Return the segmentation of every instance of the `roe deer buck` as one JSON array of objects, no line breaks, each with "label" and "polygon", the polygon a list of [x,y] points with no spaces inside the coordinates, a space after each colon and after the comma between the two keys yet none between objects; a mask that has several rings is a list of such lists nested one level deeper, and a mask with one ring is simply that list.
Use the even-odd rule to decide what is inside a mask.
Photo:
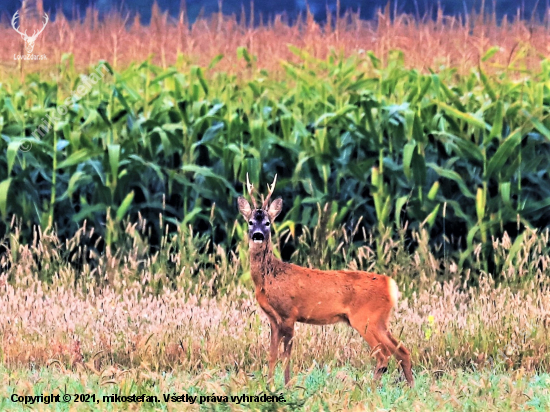
[{"label": "roe deer buck", "polygon": [[277,198],[270,205],[269,201],[275,187],[276,176],[262,205],[258,209],[253,193],[253,187],[250,183],[247,176],[247,189],[254,208],[242,196],[238,198],[238,207],[240,212],[248,222],[251,275],[255,285],[255,295],[260,306],[269,318],[271,326],[271,340],[268,378],[272,378],[278,355],[280,342],[283,341],[283,355],[285,367],[285,385],[290,381],[290,357],[293,341],[295,322],[322,325],[344,322],[356,329],[374,351],[377,361],[374,377],[377,381],[387,369],[389,357],[393,354],[401,365],[404,375],[410,386],[414,385],[409,351],[391,335],[388,329],[388,323],[391,312],[397,303],[398,288],[394,280],[383,275],[358,271],[338,270],[325,271],[301,267],[275,258],[272,251],[270,226],[282,209],[282,198]]}]

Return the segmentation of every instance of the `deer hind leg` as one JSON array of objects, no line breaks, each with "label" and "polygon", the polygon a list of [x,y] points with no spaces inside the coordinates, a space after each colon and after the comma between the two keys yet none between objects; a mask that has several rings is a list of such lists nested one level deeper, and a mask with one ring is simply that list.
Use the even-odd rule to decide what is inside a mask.
[{"label": "deer hind leg", "polygon": [[403,371],[405,377],[410,386],[413,387],[414,385],[414,380],[412,372],[412,366],[410,358],[410,353],[406,347],[402,343],[397,341],[390,333],[385,326],[383,327],[379,327],[375,332],[377,338],[389,349],[390,353],[394,355],[400,364]]},{"label": "deer hind leg", "polygon": [[365,340],[371,348],[372,354],[376,357],[377,361],[374,374],[374,379],[379,380],[385,371],[386,373],[390,354],[388,349],[376,336],[373,332],[372,327],[366,322],[355,319],[354,320],[350,319],[350,323],[353,328],[356,329]]}]

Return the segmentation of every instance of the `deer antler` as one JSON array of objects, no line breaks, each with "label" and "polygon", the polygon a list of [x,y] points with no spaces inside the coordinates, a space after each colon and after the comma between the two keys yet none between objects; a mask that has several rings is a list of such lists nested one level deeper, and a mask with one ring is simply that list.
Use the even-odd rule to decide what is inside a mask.
[{"label": "deer antler", "polygon": [[42,32],[45,28],[47,24],[49,21],[49,17],[46,12],[45,14],[44,12],[44,21],[42,29],[38,31],[39,32],[34,31],[32,36],[28,36],[26,29],[24,33],[20,31],[19,30],[16,26],[16,21],[19,16],[19,12],[17,11],[13,16],[11,21],[13,29],[18,33],[23,36],[27,39],[35,40]]},{"label": "deer antler", "polygon": [[267,209],[268,203],[270,198],[274,191],[277,178],[277,174],[276,173],[272,184],[270,188],[269,184],[268,183],[268,188],[269,192],[267,196],[263,202],[262,208],[265,209]]},{"label": "deer antler", "polygon": [[248,172],[247,174],[247,187],[248,193],[252,201],[253,205],[254,208],[257,209],[257,205],[253,192],[254,189],[252,184],[250,184],[249,179]]},{"label": "deer antler", "polygon": [[23,36],[27,36],[26,31],[23,34],[21,31],[20,32],[16,26],[16,21],[19,16],[19,12],[18,11],[13,15],[11,23],[14,30],[18,33]]}]

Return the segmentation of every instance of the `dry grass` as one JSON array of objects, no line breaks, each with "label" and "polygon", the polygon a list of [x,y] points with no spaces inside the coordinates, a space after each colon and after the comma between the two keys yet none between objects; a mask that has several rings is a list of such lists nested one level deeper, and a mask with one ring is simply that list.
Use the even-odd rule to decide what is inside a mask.
[{"label": "dry grass", "polygon": [[[204,247],[204,240],[187,232],[166,236],[158,252],[148,258],[135,226],[129,226],[118,253],[101,255],[90,253],[86,264],[74,264],[85,239],[85,228],[63,246],[53,233],[43,234],[31,245],[12,245],[0,260],[2,286],[0,290],[0,332],[3,364],[8,366],[43,365],[58,359],[66,369],[84,365],[99,370],[108,366],[131,368],[144,364],[156,371],[182,368],[192,373],[214,366],[222,369],[257,370],[264,366],[269,334],[268,323],[255,301],[249,282],[242,283],[237,280],[247,269],[246,251],[242,243],[229,257],[222,248],[216,247],[206,256],[198,250]],[[377,260],[367,236],[365,244],[358,246],[340,239],[349,238],[344,231],[331,233],[339,248],[329,254],[339,255],[347,267],[393,273],[399,281],[403,294],[391,328],[411,348],[416,370],[445,370],[502,366],[507,369],[547,370],[550,365],[548,330],[550,319],[550,259],[547,254],[548,233],[527,232],[519,249],[507,237],[493,242],[496,259],[502,261],[499,286],[478,268],[482,266],[478,255],[471,259],[472,269],[463,274],[454,273],[457,264],[450,258],[443,262],[437,260],[425,243],[426,234],[415,234],[420,246],[412,256],[406,251],[402,241],[386,240],[382,247],[385,259]],[[314,361],[334,367],[372,368],[369,349],[356,332],[343,325],[320,327],[299,325],[296,339],[295,366],[297,370],[309,367]],[[480,286],[468,286],[468,277],[478,277]],[[296,253],[294,261],[309,259]]]},{"label": "dry grass", "polygon": [[[550,404],[547,372],[550,366],[548,331],[550,320],[550,260],[547,253],[548,234],[529,233],[519,249],[512,255],[513,246],[506,237],[493,243],[497,256],[510,258],[500,274],[504,280],[498,285],[476,268],[465,274],[453,273],[456,264],[450,259],[442,264],[425,247],[410,256],[399,241],[385,240],[384,259],[376,262],[371,243],[364,244],[354,251],[351,244],[340,245],[338,254],[348,255],[349,267],[388,268],[384,272],[398,274],[403,292],[391,329],[411,349],[417,381],[415,389],[409,391],[395,381],[400,375],[393,361],[379,388],[372,380],[373,361],[369,349],[356,332],[343,324],[323,327],[298,324],[293,359],[294,386],[285,391],[282,386],[282,371],[278,369],[274,386],[266,381],[269,326],[254,298],[251,286],[234,281],[248,265],[238,259],[240,248],[228,260],[224,250],[217,249],[203,261],[195,247],[202,242],[186,233],[164,241],[162,249],[146,260],[140,259],[142,252],[137,242],[127,242],[130,249],[90,259],[94,269],[76,265],[63,257],[86,237],[82,233],[62,246],[53,234],[43,234],[32,246],[17,245],[0,259],[0,324],[1,354],[0,380],[3,384],[0,407],[18,411],[25,406],[9,402],[10,395],[88,393],[100,397],[114,393],[157,395],[161,400],[163,393],[249,395],[269,391],[284,392],[288,404],[207,404],[211,410],[267,410],[274,407],[286,410],[388,410],[546,410]],[[133,405],[138,410],[196,410],[196,405],[159,402],[155,404]],[[196,268],[174,278],[169,262]],[[104,410],[105,404],[71,404],[77,410]],[[467,278],[476,272],[480,277],[479,287],[467,287]],[[205,280],[219,278],[225,293],[220,297],[213,283]],[[53,410],[57,405],[38,404],[36,410]],[[111,404],[112,410],[128,409],[129,404]],[[439,283],[437,279],[451,275],[457,280]],[[177,249],[178,237],[189,239]],[[425,234],[416,234],[421,243]],[[154,272],[156,281],[147,275]]]},{"label": "dry grass", "polygon": [[[24,409],[23,405],[9,402],[11,394],[91,393],[100,396],[114,393],[158,395],[166,393],[223,394],[257,394],[263,391],[282,391],[282,370],[278,369],[274,387],[266,381],[269,326],[256,301],[246,274],[248,267],[245,243],[239,244],[233,254],[215,246],[207,256],[200,250],[209,249],[207,240],[184,230],[166,235],[158,252],[149,255],[140,230],[145,222],[127,227],[115,253],[97,254],[89,241],[90,232],[84,227],[63,245],[52,232],[39,232],[30,246],[17,244],[18,232],[15,224],[4,254],[0,258],[0,357],[0,381],[3,385],[0,408]],[[389,373],[378,388],[372,379],[373,360],[369,348],[355,331],[342,324],[322,327],[298,324],[293,359],[294,386],[285,391],[288,404],[208,404],[212,410],[267,410],[271,407],[288,410],[373,410],[393,408],[397,410],[546,410],[550,404],[548,388],[550,360],[548,329],[550,322],[550,259],[548,255],[549,233],[526,232],[522,242],[513,244],[507,236],[492,241],[496,261],[501,261],[498,286],[481,268],[479,247],[469,261],[470,270],[456,274],[457,265],[452,255],[441,262],[431,253],[425,232],[413,234],[420,247],[411,255],[402,240],[383,238],[381,259],[374,252],[373,238],[366,234],[364,242],[352,243],[346,229],[333,229],[325,234],[335,241],[321,256],[331,255],[331,266],[368,269],[391,274],[397,279],[403,293],[392,323],[392,330],[411,350],[417,382],[415,389],[409,390],[394,381],[400,376],[392,360]],[[196,405],[163,403],[135,406],[140,410],[196,410]],[[310,257],[307,235],[296,239],[299,245],[292,261],[304,264]],[[106,404],[74,405],[77,410],[104,410]],[[469,278],[478,278],[479,286],[469,286]],[[49,410],[56,405],[38,405],[38,410]],[[128,404],[115,404],[113,410],[126,409]]]},{"label": "dry grass", "polygon": [[[47,286],[40,282],[29,281],[27,287],[14,287],[6,283],[2,288],[0,310],[3,361],[5,365],[44,365],[56,358],[68,368],[90,361],[98,369],[113,364],[123,368],[135,367],[145,363],[157,371],[181,367],[189,371],[200,371],[208,365],[232,369],[257,370],[264,364],[269,337],[269,326],[250,292],[242,290],[239,298],[231,296],[215,299],[186,294],[182,291],[164,292],[157,296],[142,296],[138,287],[130,287],[121,295],[106,287],[97,293],[81,293],[60,285]],[[546,287],[541,290],[533,285],[521,291],[514,291],[509,287],[494,288],[488,281],[478,289],[470,288],[463,291],[451,283],[436,285],[401,300],[392,328],[411,349],[417,370],[450,370],[456,368],[502,364],[508,367],[547,370],[549,364],[548,323],[550,319],[550,292]],[[348,363],[357,368],[371,368],[368,348],[356,332],[342,325],[323,327],[298,325],[295,364],[298,369],[307,368],[315,360],[338,368]]]},{"label": "dry grass", "polygon": [[[138,19],[130,23],[120,15],[112,14],[104,21],[99,21],[97,12],[89,10],[82,22],[68,20],[60,15],[50,24],[37,41],[34,54],[47,54],[48,61],[25,63],[24,71],[43,71],[59,64],[64,53],[73,53],[77,67],[87,67],[104,58],[119,70],[147,56],[153,55],[153,61],[165,67],[176,63],[181,55],[180,65],[195,64],[206,66],[220,53],[225,56],[215,69],[236,73],[249,73],[246,61],[237,57],[236,48],[243,46],[257,59],[252,68],[276,72],[281,70],[280,61],[293,61],[297,59],[289,51],[287,45],[293,44],[319,58],[325,58],[333,48],[346,56],[362,50],[371,51],[385,61],[389,51],[396,49],[406,51],[405,66],[425,71],[429,68],[437,71],[441,66],[456,68],[459,73],[468,72],[479,64],[481,58],[490,47],[497,46],[501,50],[490,60],[494,70],[509,66],[521,71],[536,69],[543,56],[550,55],[550,31],[547,24],[518,20],[497,25],[494,17],[469,17],[462,19],[440,15],[436,21],[419,22],[409,16],[390,17],[389,12],[379,14],[376,22],[360,20],[356,14],[347,14],[329,27],[316,23],[310,15],[295,24],[287,24],[282,17],[277,17],[269,26],[252,27],[245,23],[239,23],[236,16],[217,16],[189,25],[183,15],[176,21],[153,7],[151,26],[141,26]],[[20,37],[13,30],[7,21],[0,28],[3,46],[0,52],[1,76],[19,71],[17,63],[13,58],[14,53],[19,53],[22,45]]]},{"label": "dry grass", "polygon": [[[84,293],[58,284],[48,285],[27,279],[24,287],[14,287],[4,282],[0,297],[0,324],[3,364],[10,366],[43,366],[58,359],[65,368],[85,367],[100,370],[112,365],[118,368],[134,368],[144,364],[156,371],[182,369],[196,373],[211,367],[249,371],[261,369],[265,364],[269,338],[269,326],[266,318],[260,311],[251,292],[246,290],[216,299],[187,294],[183,291],[166,291],[157,296],[143,296],[139,287],[132,284],[122,295],[106,287],[97,292]],[[416,370],[449,371],[459,368],[503,366],[507,369],[547,370],[550,365],[548,330],[550,318],[550,290],[530,284],[523,290],[515,291],[510,287],[496,288],[485,280],[481,287],[463,290],[453,283],[437,284],[401,300],[391,328],[411,348]],[[370,370],[373,366],[368,347],[354,330],[343,325],[317,327],[298,324],[294,360],[296,370],[306,369],[315,362],[335,368],[350,364],[354,368]]]}]

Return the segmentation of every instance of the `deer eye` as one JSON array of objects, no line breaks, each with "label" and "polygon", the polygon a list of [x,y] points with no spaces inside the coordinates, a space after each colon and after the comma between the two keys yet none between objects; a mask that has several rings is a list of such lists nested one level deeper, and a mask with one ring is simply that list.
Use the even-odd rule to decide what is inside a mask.
[{"label": "deer eye", "polygon": [[253,225],[253,221],[251,219],[248,223],[249,225]]},{"label": "deer eye", "polygon": [[269,221],[265,223],[265,226],[270,226],[270,222]]}]

